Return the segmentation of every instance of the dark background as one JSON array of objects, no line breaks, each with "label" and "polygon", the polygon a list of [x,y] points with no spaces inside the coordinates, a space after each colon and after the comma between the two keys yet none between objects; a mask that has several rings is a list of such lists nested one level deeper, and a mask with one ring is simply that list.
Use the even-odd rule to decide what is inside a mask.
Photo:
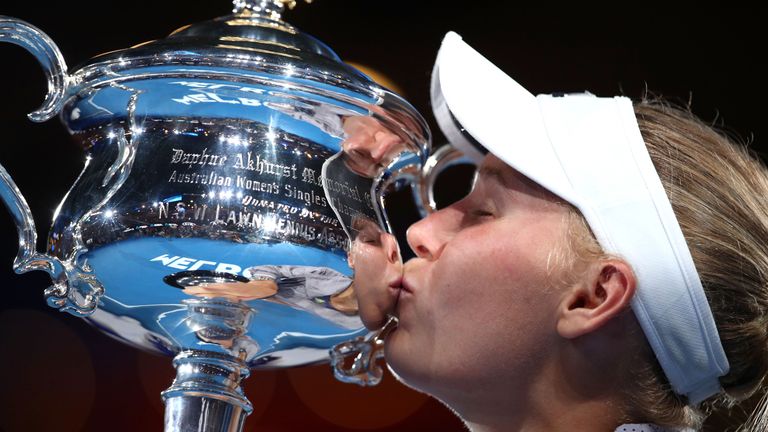
[{"label": "dark background", "polygon": [[[410,102],[430,120],[437,144],[443,143],[430,114],[428,86],[432,63],[443,34],[451,29],[534,93],[588,90],[600,96],[624,94],[637,100],[646,90],[690,106],[696,114],[755,144],[756,150],[764,150],[767,130],[762,119],[766,94],[761,64],[766,52],[763,34],[765,13],[732,5],[716,7],[655,5],[641,2],[614,3],[613,8],[599,8],[580,3],[460,2],[318,0],[285,13],[286,20],[330,45],[345,60],[367,65],[392,79]],[[7,212],[0,210],[0,431],[96,431],[161,430],[162,414],[159,392],[171,383],[170,360],[138,352],[106,337],[83,321],[46,307],[41,293],[49,281],[43,272],[15,275],[11,269],[17,237]],[[388,431],[463,430],[461,424],[440,404],[406,389],[387,376],[382,387],[366,390],[334,382],[326,366],[257,373],[244,386],[256,408],[245,429],[255,431],[333,431],[364,430]],[[0,45],[0,161],[9,170],[32,206],[42,240],[56,206],[80,171],[84,157],[57,120],[35,125],[24,117],[44,99],[45,81],[33,57],[14,45]],[[70,2],[4,0],[0,5],[0,14],[19,17],[41,28],[55,40],[71,67],[97,54],[162,37],[182,25],[226,14],[232,9],[227,0],[189,1],[134,0],[129,2],[80,1]],[[707,428],[717,432],[743,417],[743,413],[717,414]]]}]

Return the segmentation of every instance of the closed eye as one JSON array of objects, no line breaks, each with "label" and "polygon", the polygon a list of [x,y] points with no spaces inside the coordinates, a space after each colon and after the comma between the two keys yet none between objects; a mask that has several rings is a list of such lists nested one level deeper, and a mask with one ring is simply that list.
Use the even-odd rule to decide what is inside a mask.
[{"label": "closed eye", "polygon": [[471,212],[473,216],[480,217],[493,217],[494,213],[490,211],[481,209],[476,209]]},{"label": "closed eye", "polygon": [[356,241],[358,241],[365,244],[374,245],[380,245],[380,238],[378,234],[371,235],[366,233],[362,233],[357,237]]}]

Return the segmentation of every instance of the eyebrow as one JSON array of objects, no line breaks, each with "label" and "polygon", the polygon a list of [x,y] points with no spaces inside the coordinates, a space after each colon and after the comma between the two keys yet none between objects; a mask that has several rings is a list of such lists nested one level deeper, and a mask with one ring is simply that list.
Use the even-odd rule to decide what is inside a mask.
[{"label": "eyebrow", "polygon": [[479,170],[478,175],[486,179],[491,179],[495,181],[508,188],[510,188],[511,184],[504,174],[500,169],[490,166],[484,166]]}]

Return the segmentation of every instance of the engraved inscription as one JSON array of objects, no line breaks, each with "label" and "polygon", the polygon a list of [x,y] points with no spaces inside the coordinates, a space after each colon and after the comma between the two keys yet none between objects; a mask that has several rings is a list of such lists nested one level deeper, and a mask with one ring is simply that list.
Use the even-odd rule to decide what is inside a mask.
[{"label": "engraved inscription", "polygon": [[348,242],[343,225],[325,193],[324,184],[336,191],[331,195],[336,202],[335,207],[342,213],[359,214],[362,209],[371,208],[369,185],[342,178],[327,181],[322,176],[324,162],[335,154],[331,149],[282,132],[277,133],[262,125],[244,127],[240,124],[219,129],[212,134],[210,125],[192,122],[153,126],[145,125],[144,137],[157,136],[155,147],[145,146],[137,156],[137,165],[143,169],[134,173],[126,187],[102,210],[92,213],[84,224],[83,239],[89,247],[138,236],[195,237],[247,243],[289,242],[329,250],[346,250]]},{"label": "engraved inscription", "polygon": [[204,165],[217,166],[222,166],[227,161],[227,157],[225,154],[224,156],[216,154],[209,154],[207,148],[204,148],[201,153],[194,153],[186,152],[182,149],[172,148],[172,154],[170,164],[179,164],[191,166],[195,165],[206,166]]},{"label": "engraved inscription", "polygon": [[234,156],[235,162],[232,168],[236,169],[252,171],[262,174],[267,174],[282,177],[289,177],[296,180],[296,164],[289,165],[283,165],[269,161],[260,154],[253,155],[250,151],[245,156],[239,152]]},{"label": "engraved inscription", "polygon": [[[314,155],[306,149],[297,150],[284,143],[275,143],[274,136],[269,139],[252,143],[237,141],[235,145],[208,146],[194,150],[178,141],[170,147],[165,160],[171,169],[166,184],[190,187],[173,202],[157,202],[155,222],[193,223],[199,226],[208,226],[245,233],[252,233],[262,239],[288,240],[304,244],[313,244],[326,248],[347,248],[346,236],[329,203],[323,188],[324,180],[321,175],[324,159]],[[335,180],[324,182],[335,191],[334,196],[339,202],[336,207],[351,214],[360,211],[353,209],[370,200],[370,192],[357,185]],[[352,207],[345,206],[344,199],[357,201]]]}]

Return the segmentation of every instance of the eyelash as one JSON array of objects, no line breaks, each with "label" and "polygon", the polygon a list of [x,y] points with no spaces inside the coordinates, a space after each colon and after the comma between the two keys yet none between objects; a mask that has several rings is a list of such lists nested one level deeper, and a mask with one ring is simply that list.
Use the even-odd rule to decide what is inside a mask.
[{"label": "eyelash", "polygon": [[468,214],[473,217],[478,219],[493,218],[496,216],[496,206],[492,199],[485,194],[483,190],[477,189],[471,192],[467,197],[467,206]]},{"label": "eyelash", "polygon": [[472,214],[477,217],[493,217],[494,213],[490,211],[483,209],[476,209],[472,211]]},{"label": "eyelash", "polygon": [[380,242],[379,241],[378,237],[368,236],[364,236],[362,235],[358,237],[358,240],[365,244],[374,245],[378,244]]}]

